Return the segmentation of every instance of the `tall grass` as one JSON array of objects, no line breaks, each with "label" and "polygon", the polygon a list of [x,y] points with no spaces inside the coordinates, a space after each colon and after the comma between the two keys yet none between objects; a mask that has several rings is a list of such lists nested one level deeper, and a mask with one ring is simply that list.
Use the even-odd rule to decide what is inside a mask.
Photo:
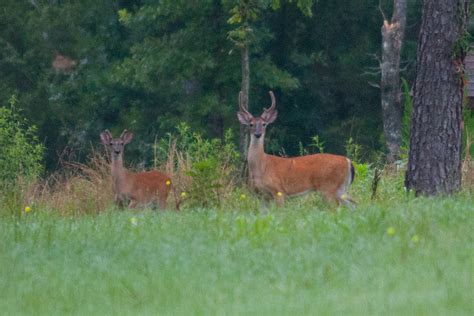
[{"label": "tall grass", "polygon": [[337,315],[343,314],[448,315],[468,315],[474,313],[474,302],[472,295],[474,250],[472,246],[474,239],[473,197],[467,193],[448,198],[424,198],[369,202],[362,201],[356,211],[341,209],[335,212],[325,210],[324,206],[302,203],[300,199],[291,200],[284,209],[261,208],[195,209],[184,212],[118,212],[111,210],[92,216],[61,216],[39,208],[17,218],[9,217],[0,221],[0,287],[2,291],[0,309],[5,315],[98,314],[312,314]]},{"label": "tall grass", "polygon": [[[197,208],[244,209],[272,206],[272,203],[266,203],[248,187],[241,177],[238,155],[233,147],[230,134],[224,141],[207,141],[184,126],[178,135],[170,135],[166,138],[156,142],[154,168],[164,171],[171,175],[177,196],[170,196],[168,203],[169,209],[175,205],[175,198],[179,199],[184,210]],[[51,213],[63,215],[77,215],[98,214],[114,208],[112,185],[109,162],[105,154],[100,151],[94,151],[86,164],[61,158],[59,170],[44,179],[33,181],[18,179],[13,187],[0,193],[0,214],[20,214],[26,206],[33,206]],[[351,189],[351,195],[360,203],[400,201],[406,199],[407,194],[404,188],[404,163],[399,164],[398,169],[389,168],[385,169],[381,164],[354,163],[356,168],[356,177]],[[471,140],[467,136],[466,153],[462,168],[464,191],[471,192],[474,184],[474,169],[470,153]],[[334,210],[335,206],[324,204],[316,193],[305,197],[296,198],[294,203],[309,206],[316,205]],[[349,143],[348,148],[357,160],[357,144]],[[372,192],[376,171],[382,175],[377,183],[376,192]],[[132,166],[127,166],[132,170],[137,170]]]}]

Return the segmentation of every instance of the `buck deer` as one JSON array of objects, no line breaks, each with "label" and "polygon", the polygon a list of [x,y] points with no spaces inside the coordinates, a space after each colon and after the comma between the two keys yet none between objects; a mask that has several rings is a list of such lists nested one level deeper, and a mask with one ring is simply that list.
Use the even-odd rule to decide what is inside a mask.
[{"label": "buck deer", "polygon": [[[131,142],[133,138],[133,134],[125,129],[119,138],[113,138],[111,133],[107,129],[100,134],[102,144],[107,147],[110,152],[111,162],[111,171],[113,183],[114,197],[114,201],[121,207],[128,198],[129,202],[128,208],[134,208],[139,205],[144,206],[157,203],[160,209],[165,209],[167,197],[171,188],[176,195],[172,186],[171,178],[167,174],[157,171],[137,172],[139,173],[129,172],[123,165],[123,154],[125,145]],[[179,204],[177,199],[175,208],[179,209]]]},{"label": "buck deer", "polygon": [[334,201],[338,204],[343,203],[349,205],[354,202],[347,192],[354,178],[354,168],[352,163],[347,157],[330,154],[317,154],[288,158],[284,158],[264,153],[264,140],[266,127],[277,119],[276,103],[274,93],[269,91],[272,103],[270,108],[264,110],[260,117],[254,117],[242,104],[241,92],[239,96],[239,104],[240,110],[237,114],[240,123],[248,126],[251,138],[247,156],[250,181],[250,185],[260,192],[273,197],[278,206],[283,206],[285,197],[305,194],[311,191],[320,192],[328,201]]}]

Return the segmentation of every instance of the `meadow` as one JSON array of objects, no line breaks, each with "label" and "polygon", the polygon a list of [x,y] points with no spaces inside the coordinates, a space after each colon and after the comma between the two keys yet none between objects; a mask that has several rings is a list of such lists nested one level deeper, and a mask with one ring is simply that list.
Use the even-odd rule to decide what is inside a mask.
[{"label": "meadow", "polygon": [[232,192],[228,203],[219,208],[185,207],[180,211],[118,210],[110,205],[97,214],[59,214],[39,204],[29,209],[0,217],[0,309],[4,315],[100,314],[173,314],[182,315],[247,314],[266,315],[281,314],[364,315],[373,314],[412,315],[472,315],[474,311],[474,198],[467,190],[453,197],[417,198],[390,190],[397,184],[382,177],[379,196],[370,200],[369,183],[355,182],[352,194],[361,201],[355,210],[327,205],[313,195],[292,199],[282,208],[262,204],[258,198],[249,193]]},{"label": "meadow", "polygon": [[[349,191],[358,204],[355,209],[326,204],[316,193],[288,200],[283,208],[265,202],[250,191],[240,177],[240,162],[229,134],[223,141],[206,139],[183,126],[178,136],[166,138],[153,144],[155,168],[169,172],[182,203],[179,213],[172,209],[174,196],[168,200],[168,211],[119,209],[114,206],[109,163],[103,153],[96,152],[86,164],[62,159],[58,171],[46,177],[15,178],[18,171],[8,166],[0,170],[11,179],[3,183],[0,194],[0,315],[120,314],[235,315],[250,314],[261,315],[342,314],[365,315],[472,315],[474,311],[474,210],[472,161],[467,153],[463,166],[463,189],[457,195],[432,198],[415,197],[404,190],[404,165],[388,168],[365,163],[355,163],[356,177]],[[360,147],[348,145],[348,155],[356,162]],[[10,151],[20,157],[30,157],[28,147],[20,146],[23,151]],[[127,163],[127,167],[134,169],[133,163]]]}]

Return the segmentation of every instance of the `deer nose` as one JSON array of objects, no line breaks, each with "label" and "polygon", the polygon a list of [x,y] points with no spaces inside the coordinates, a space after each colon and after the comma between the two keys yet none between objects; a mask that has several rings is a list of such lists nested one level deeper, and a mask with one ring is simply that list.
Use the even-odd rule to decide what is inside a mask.
[{"label": "deer nose", "polygon": [[254,135],[257,139],[261,137],[263,135],[260,133],[255,133]]}]

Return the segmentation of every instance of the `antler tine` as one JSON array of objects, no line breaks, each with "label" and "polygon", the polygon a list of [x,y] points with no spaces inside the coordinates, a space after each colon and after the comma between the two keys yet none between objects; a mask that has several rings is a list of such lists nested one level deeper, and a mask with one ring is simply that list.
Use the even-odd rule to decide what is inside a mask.
[{"label": "antler tine", "polygon": [[246,108],[244,106],[242,102],[242,99],[243,93],[241,90],[239,93],[239,98],[238,96],[240,110],[245,113],[250,115],[250,114]]},{"label": "antler tine", "polygon": [[272,102],[270,108],[266,109],[265,107],[263,111],[267,113],[275,110],[276,102],[274,94],[271,90],[269,92],[271,99]]}]

